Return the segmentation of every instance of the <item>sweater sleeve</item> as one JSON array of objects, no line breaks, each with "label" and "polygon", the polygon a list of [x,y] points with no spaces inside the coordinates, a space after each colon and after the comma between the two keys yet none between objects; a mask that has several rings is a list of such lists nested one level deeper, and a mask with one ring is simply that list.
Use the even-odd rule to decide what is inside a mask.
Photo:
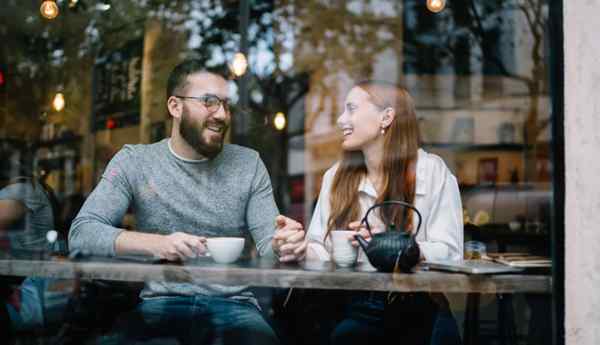
[{"label": "sweater sleeve", "polygon": [[84,253],[93,255],[110,256],[115,256],[115,240],[124,229],[118,228],[133,198],[133,193],[131,181],[132,175],[127,170],[134,170],[133,152],[126,146],[116,154],[114,158],[110,161],[99,183],[88,197],[77,216],[74,220],[69,232],[69,245],[71,250],[79,250]]},{"label": "sweater sleeve", "polygon": [[257,153],[257,161],[249,198],[246,209],[246,220],[248,229],[256,244],[259,255],[264,256],[274,256],[271,244],[276,227],[275,220],[279,212],[273,197],[273,192],[269,175],[265,166]]}]

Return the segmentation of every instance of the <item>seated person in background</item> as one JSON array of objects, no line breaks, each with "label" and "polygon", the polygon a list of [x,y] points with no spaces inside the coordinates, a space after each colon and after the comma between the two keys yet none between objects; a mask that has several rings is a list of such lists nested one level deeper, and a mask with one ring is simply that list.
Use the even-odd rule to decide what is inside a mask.
[{"label": "seated person in background", "polygon": [[[58,206],[51,188],[25,171],[21,164],[21,176],[10,178],[6,159],[2,161],[0,171],[0,235],[3,245],[2,251],[10,252],[16,250],[44,251],[49,248],[46,238],[47,232],[56,228]],[[0,312],[4,327],[13,330],[27,330],[57,324],[63,321],[64,313],[73,290],[73,281],[67,280],[32,277],[28,277],[20,284],[13,284],[3,283],[2,290],[2,304]]]},{"label": "seated person in background", "polygon": [[[45,250],[47,246],[46,233],[54,228],[55,217],[50,193],[41,182],[34,178],[31,174],[23,173],[19,176],[10,178],[7,166],[2,166],[0,170],[0,235],[4,239],[6,250]],[[5,159],[2,164],[6,165]]]},{"label": "seated person in background", "polygon": [[[184,260],[204,254],[206,237],[251,235],[261,256],[277,255],[281,261],[292,261],[304,258],[305,243],[302,225],[278,214],[268,173],[256,151],[223,142],[231,120],[227,81],[219,75],[206,71],[201,63],[195,60],[187,60],[175,67],[168,79],[167,92],[167,108],[174,121],[170,138],[148,145],[127,145],[117,153],[108,165],[101,180],[86,201],[71,227],[69,238],[70,249],[93,255],[114,256],[124,254],[142,254],[168,260]],[[246,287],[204,283],[202,277],[194,277],[191,283],[175,283],[160,281],[148,281],[140,296],[142,300],[137,309],[146,327],[143,335],[153,337],[175,337],[185,343],[264,344],[278,343],[276,336],[261,314],[256,300]],[[138,228],[130,232],[116,227],[131,204],[134,211]]]},{"label": "seated person in background", "polygon": [[[344,111],[338,119],[337,124],[343,132],[343,159],[325,173],[317,204],[308,231],[307,260],[330,260],[331,247],[330,234],[334,229],[348,229],[357,231],[369,240],[370,235],[360,221],[369,207],[386,200],[402,200],[414,205],[423,216],[423,222],[417,238],[421,251],[421,260],[435,260],[444,259],[461,260],[463,253],[463,230],[461,201],[457,181],[440,157],[426,152],[419,148],[419,134],[413,100],[405,89],[384,82],[367,81],[356,84],[348,93],[344,105]],[[368,292],[353,294],[343,321],[333,331],[331,341],[335,344],[364,344],[368,342],[383,343],[385,339],[401,344],[428,344],[439,307],[428,293],[403,294],[390,298],[387,293]],[[405,213],[401,207],[392,207],[376,210],[369,215],[369,223],[374,232],[384,231],[390,223],[407,225],[406,231],[416,231],[416,217],[410,209]],[[365,261],[364,253],[360,250],[358,261]],[[350,237],[353,245],[358,246],[354,238]]]}]

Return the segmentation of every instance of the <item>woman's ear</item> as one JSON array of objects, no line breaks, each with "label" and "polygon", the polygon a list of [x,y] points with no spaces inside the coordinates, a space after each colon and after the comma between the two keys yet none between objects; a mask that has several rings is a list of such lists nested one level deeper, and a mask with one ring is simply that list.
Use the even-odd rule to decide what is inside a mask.
[{"label": "woman's ear", "polygon": [[170,96],[167,101],[167,105],[168,111],[170,115],[177,119],[181,118],[182,110],[182,103],[178,101],[178,99],[174,96]]},{"label": "woman's ear", "polygon": [[391,107],[387,107],[387,108],[383,110],[381,121],[381,128],[385,129],[389,127],[395,118],[395,110]]}]

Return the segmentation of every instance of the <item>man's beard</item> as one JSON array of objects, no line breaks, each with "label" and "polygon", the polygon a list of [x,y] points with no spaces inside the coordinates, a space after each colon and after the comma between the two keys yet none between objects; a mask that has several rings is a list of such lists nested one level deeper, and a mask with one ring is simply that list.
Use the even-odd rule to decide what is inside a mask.
[{"label": "man's beard", "polygon": [[[179,129],[179,133],[188,144],[199,154],[207,158],[212,159],[218,155],[222,151],[224,139],[228,129],[228,125],[226,122],[219,120],[206,120],[202,123],[194,122],[190,117],[187,109],[183,109],[182,118]],[[208,129],[208,125],[217,125],[224,128],[221,134],[220,140],[209,142],[203,137],[203,131]]]}]

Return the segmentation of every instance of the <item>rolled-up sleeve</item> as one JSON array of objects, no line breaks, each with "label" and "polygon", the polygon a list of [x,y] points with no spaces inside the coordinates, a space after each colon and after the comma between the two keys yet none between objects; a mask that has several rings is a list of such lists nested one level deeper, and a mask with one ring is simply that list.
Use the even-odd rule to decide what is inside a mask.
[{"label": "rolled-up sleeve", "polygon": [[71,251],[78,250],[88,255],[115,256],[115,240],[124,229],[118,228],[132,200],[133,196],[130,179],[124,167],[132,165],[131,159],[126,147],[117,153],[108,165],[99,183],[88,197],[77,216],[73,222],[69,232],[69,246]]},{"label": "rolled-up sleeve", "polygon": [[425,239],[419,242],[422,253],[426,261],[443,260],[461,260],[463,255],[463,229],[462,206],[459,189],[456,179],[445,166],[437,168],[432,177],[432,185],[435,186],[431,192],[432,201],[429,216],[426,222],[426,232]]}]

